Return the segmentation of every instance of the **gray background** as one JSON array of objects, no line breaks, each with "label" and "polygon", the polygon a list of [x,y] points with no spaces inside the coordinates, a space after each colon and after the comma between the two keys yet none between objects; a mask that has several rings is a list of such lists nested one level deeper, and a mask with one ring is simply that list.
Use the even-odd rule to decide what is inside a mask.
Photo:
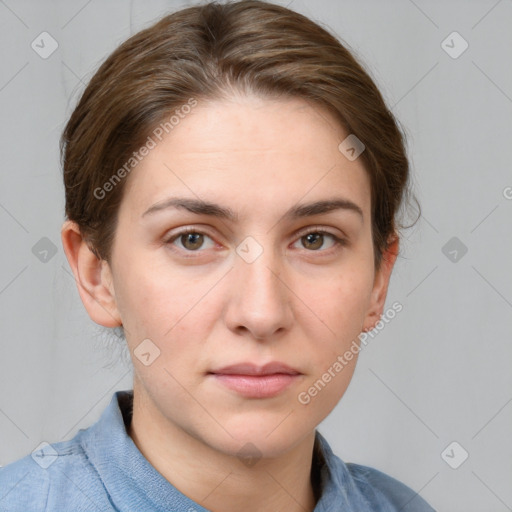
[{"label": "gray background", "polygon": [[[402,256],[395,266],[386,306],[401,301],[404,309],[364,347],[354,378],[343,400],[319,428],[342,459],[376,467],[416,489],[439,511],[512,511],[512,342],[512,187],[512,59],[512,1],[378,1],[294,0],[290,6],[333,29],[366,65],[407,132],[416,192],[424,213],[417,226],[405,232]],[[119,43],[163,14],[188,3],[162,0],[45,2],[0,0],[0,37],[1,49],[0,90],[2,165],[0,176],[0,227],[3,239],[0,260],[0,465],[4,465],[32,451],[42,441],[52,442],[68,439],[97,420],[115,390],[131,388],[131,370],[120,344],[106,340],[103,330],[89,319],[81,302],[60,242],[64,200],[57,141],[77,98],[98,65]],[[48,31],[60,46],[45,60],[30,45],[42,31]],[[461,40],[446,37],[456,30],[470,46],[456,59],[444,50],[449,44],[452,53],[461,50]],[[45,236],[57,247],[44,258],[39,252]],[[455,440],[459,444],[442,459],[442,452]],[[456,470],[449,466],[459,464],[464,450],[470,455]]]}]

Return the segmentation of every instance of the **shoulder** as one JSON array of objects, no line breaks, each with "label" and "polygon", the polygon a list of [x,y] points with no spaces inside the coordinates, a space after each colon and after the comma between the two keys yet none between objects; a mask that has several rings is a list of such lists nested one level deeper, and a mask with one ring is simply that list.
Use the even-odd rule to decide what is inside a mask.
[{"label": "shoulder", "polygon": [[[434,512],[434,509],[416,492],[401,482],[390,476],[374,468],[369,467],[353,463],[345,463],[346,467],[355,484],[361,492],[371,503],[382,507],[383,502],[389,503],[389,511],[414,512]],[[375,510],[381,510],[381,508],[375,508]]]},{"label": "shoulder", "polygon": [[52,444],[46,444],[36,451],[0,469],[0,511],[5,512],[49,512],[67,510],[79,511],[106,510],[112,510],[101,482],[93,467],[89,462],[81,444],[82,433],[86,431],[81,430],[73,439]]},{"label": "shoulder", "polygon": [[45,511],[48,494],[49,484],[48,474],[40,470],[30,456],[26,456],[0,469],[0,510],[10,512],[25,510],[31,510],[35,512]]},{"label": "shoulder", "polygon": [[328,442],[317,430],[314,451],[314,459],[321,470],[324,491],[326,495],[326,502],[330,507],[334,502],[338,503],[341,499],[347,510],[369,510],[381,512],[435,512],[433,508],[416,492],[401,482],[388,475],[374,468],[353,463],[346,463],[333,452]]}]

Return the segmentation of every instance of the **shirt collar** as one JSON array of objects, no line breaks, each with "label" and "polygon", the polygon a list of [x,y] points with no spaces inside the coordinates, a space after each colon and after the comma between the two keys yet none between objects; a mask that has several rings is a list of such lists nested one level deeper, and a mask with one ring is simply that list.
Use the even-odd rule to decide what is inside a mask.
[{"label": "shirt collar", "polygon": [[[130,510],[147,510],[150,503],[153,510],[165,512],[171,508],[177,512],[187,512],[191,510],[202,512],[209,512],[180,492],[157,471],[141,453],[126,430],[131,420],[133,403],[133,390],[116,391],[109,405],[95,424],[82,432],[82,445],[90,461],[98,473],[109,494],[111,499],[118,510],[124,511],[127,503]],[[331,508],[330,504],[336,503],[337,511],[349,502],[346,493],[346,485],[348,478],[348,471],[345,465],[332,451],[326,439],[316,430],[312,466],[312,477],[318,502],[313,512],[328,512]]]}]

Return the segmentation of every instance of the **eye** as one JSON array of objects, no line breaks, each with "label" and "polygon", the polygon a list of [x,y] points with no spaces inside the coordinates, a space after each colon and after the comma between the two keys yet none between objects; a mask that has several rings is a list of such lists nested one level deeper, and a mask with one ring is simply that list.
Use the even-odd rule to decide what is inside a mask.
[{"label": "eye", "polygon": [[[204,252],[204,250],[216,248],[216,244],[210,236],[198,229],[189,227],[174,234],[165,241],[166,244],[176,247],[179,251],[191,253],[197,253]],[[300,242],[305,249],[309,252],[315,252],[328,253],[342,246],[347,245],[347,241],[323,229],[316,228],[310,229],[310,230],[301,234],[296,243]],[[325,246],[326,239],[330,239],[331,242],[327,248]]]},{"label": "eye", "polygon": [[[331,249],[346,245],[346,240],[343,239],[327,231],[323,230],[315,229],[302,234],[297,242],[301,242],[303,247],[310,251],[327,252]],[[331,239],[331,243],[330,246],[323,250],[319,251],[324,245],[326,237]]]},{"label": "eye", "polygon": [[[206,234],[196,229],[188,228],[172,235],[173,236],[164,242],[167,244],[175,245],[175,242],[180,242],[182,246],[176,245],[181,249],[190,252],[200,252],[199,248],[210,249],[215,246],[215,242]],[[205,247],[205,241],[207,238],[211,243]]]}]

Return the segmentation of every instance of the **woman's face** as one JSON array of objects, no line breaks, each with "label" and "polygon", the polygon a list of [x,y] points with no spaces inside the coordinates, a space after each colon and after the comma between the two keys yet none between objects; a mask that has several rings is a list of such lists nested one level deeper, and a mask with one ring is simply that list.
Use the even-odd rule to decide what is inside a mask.
[{"label": "woman's face", "polygon": [[[340,367],[335,365],[365,327],[370,328],[381,314],[391,267],[375,275],[371,230],[370,183],[360,158],[350,161],[337,147],[348,136],[328,113],[298,99],[275,101],[239,96],[232,100],[198,104],[137,166],[129,176],[120,211],[111,263],[112,281],[117,313],[124,327],[135,370],[134,389],[151,414],[224,453],[236,454],[247,441],[269,456],[282,453],[308,435],[329,414],[345,392],[353,373],[356,357]],[[274,361],[294,369],[294,375],[277,375],[283,369],[267,368],[272,376],[226,376],[223,367],[249,363],[259,368]],[[331,368],[331,380],[309,394],[308,390]],[[306,207],[323,201],[340,201],[341,208]],[[190,207],[165,205],[171,199],[188,203]],[[232,369],[233,374],[247,374],[247,368]],[[217,205],[199,208],[198,202]]]}]

